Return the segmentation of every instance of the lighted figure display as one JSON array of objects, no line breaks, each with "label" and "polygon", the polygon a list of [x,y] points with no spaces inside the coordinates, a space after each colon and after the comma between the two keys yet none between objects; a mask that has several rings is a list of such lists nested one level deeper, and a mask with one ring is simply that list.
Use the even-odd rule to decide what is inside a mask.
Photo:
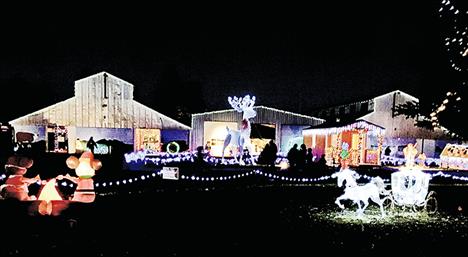
[{"label": "lighted figure display", "polygon": [[60,180],[65,178],[78,185],[73,196],[72,201],[82,202],[89,203],[94,201],[95,199],[94,182],[92,178],[95,174],[95,171],[101,168],[102,164],[99,160],[95,159],[93,154],[89,151],[83,153],[79,159],[74,156],[70,156],[66,161],[67,165],[70,169],[74,169],[78,177],[73,177],[68,174],[64,176],[61,175],[57,177]]},{"label": "lighted figure display", "polygon": [[348,150],[349,148],[349,144],[343,141],[342,148],[340,155],[341,169],[347,169],[349,165],[349,160],[350,154]]},{"label": "lighted figure display", "polygon": [[338,187],[342,187],[343,184],[343,182],[346,187],[352,187],[357,186],[357,184],[356,180],[360,177],[358,173],[353,170],[352,170],[348,168],[344,169],[340,169],[340,171],[333,174],[332,175],[331,177],[334,178],[336,177],[337,179],[337,183]]},{"label": "lighted figure display", "polygon": [[418,152],[416,148],[416,146],[417,144],[414,145],[410,143],[403,149],[403,152],[405,157],[406,163],[406,167],[413,167],[415,163],[415,158]]},{"label": "lighted figure display", "polygon": [[33,183],[40,181],[39,175],[34,178],[28,178],[24,177],[27,171],[33,164],[33,160],[26,157],[18,156],[12,156],[8,158],[5,168],[7,174],[10,174],[4,185],[0,187],[1,196],[4,198],[11,198],[16,199],[21,201],[25,201],[36,200],[36,196],[30,196],[28,187]]},{"label": "lighted figure display", "polygon": [[[364,185],[358,185],[355,181],[353,176],[350,176],[351,172],[342,172],[350,169],[346,169],[337,173],[335,173],[338,178],[339,183],[346,179],[354,182],[349,183],[347,180],[347,182],[344,194],[338,197],[335,202],[342,210],[346,207],[340,202],[343,200],[351,200],[358,205],[357,214],[362,215],[369,204],[369,199],[375,203],[379,205],[381,212],[382,218],[386,215],[383,206],[383,199],[379,198],[381,194],[388,194],[383,180],[379,177],[372,178],[370,182]],[[346,176],[344,178],[341,176]],[[363,206],[360,204],[363,203]]]},{"label": "lighted figure display", "polygon": [[246,146],[251,156],[251,162],[254,163],[254,160],[252,155],[253,151],[250,139],[251,129],[251,124],[249,119],[256,117],[256,111],[252,109],[255,102],[255,95],[251,98],[248,94],[244,97],[235,97],[233,98],[229,97],[228,100],[230,104],[233,108],[239,112],[243,112],[243,119],[241,123],[241,127],[240,131],[232,130],[227,127],[228,133],[224,141],[222,153],[222,161],[224,161],[224,151],[228,145],[236,146],[238,150],[239,160],[234,156],[234,159],[241,164],[243,164],[242,155],[244,146]]},{"label": "lighted figure display", "polygon": [[[362,215],[369,204],[369,199],[379,205],[381,211],[382,217],[386,215],[383,208],[383,199],[380,198],[380,194],[388,194],[383,181],[380,177],[373,178],[368,184],[362,186],[358,185],[356,181],[360,176],[353,170],[348,168],[350,154],[348,150],[349,148],[349,144],[343,141],[340,155],[341,169],[332,175],[333,178],[336,177],[339,188],[345,183],[345,190],[344,194],[338,197],[335,202],[341,209],[345,208],[341,201],[344,200],[351,200],[358,205],[357,214]],[[362,202],[364,206],[360,206]]]},{"label": "lighted figure display", "polygon": [[55,215],[57,215],[64,209],[69,205],[65,203],[64,203],[59,206],[57,205],[56,204],[55,209],[52,201],[62,201],[63,199],[59,193],[58,192],[56,186],[56,180],[55,178],[48,181],[47,182],[41,190],[39,194],[38,200],[41,201],[37,209],[40,214],[45,215],[51,215],[53,211],[55,211]]},{"label": "lighted figure display", "polygon": [[397,204],[404,205],[421,205],[425,202],[428,190],[430,175],[422,172],[420,167],[414,165],[414,159],[417,154],[416,148],[410,143],[403,151],[405,155],[406,162],[404,166],[397,172],[392,173],[391,177],[392,191],[394,200]]},{"label": "lighted figure display", "polygon": [[462,170],[468,170],[468,145],[447,144],[440,155],[441,165],[442,168]]}]

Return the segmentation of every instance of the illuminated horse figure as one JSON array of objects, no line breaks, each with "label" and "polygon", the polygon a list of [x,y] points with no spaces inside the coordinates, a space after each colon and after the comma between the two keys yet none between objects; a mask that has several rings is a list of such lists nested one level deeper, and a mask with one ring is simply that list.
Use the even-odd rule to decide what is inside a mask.
[{"label": "illuminated horse figure", "polygon": [[252,156],[253,152],[251,142],[250,143],[251,125],[249,119],[256,117],[256,111],[252,109],[255,102],[255,95],[251,98],[248,94],[244,97],[233,97],[235,98],[228,97],[228,101],[233,108],[239,112],[243,112],[243,118],[241,123],[241,127],[240,131],[235,130],[231,130],[227,127],[228,134],[225,139],[222,151],[222,162],[224,162],[224,154],[225,148],[229,145],[236,146],[238,150],[239,160],[234,156],[234,159],[241,164],[244,164],[242,157],[242,153],[245,145],[247,148],[251,157],[251,161],[254,165],[254,160]]},{"label": "illuminated horse figure", "polygon": [[[344,194],[338,197],[335,202],[341,209],[345,208],[341,201],[347,199],[351,200],[358,205],[357,215],[362,215],[369,204],[369,199],[379,205],[381,212],[382,217],[385,217],[385,213],[383,207],[383,199],[380,199],[380,194],[386,195],[389,193],[385,189],[385,185],[382,179],[379,177],[372,178],[370,182],[364,185],[357,185],[354,174],[352,174],[356,172],[346,169],[336,173],[332,175],[335,177],[338,177],[338,186],[341,187],[343,182],[346,181],[346,186]],[[361,201],[365,205],[361,206]]]},{"label": "illuminated horse figure", "polygon": [[357,186],[356,178],[357,179],[360,177],[359,174],[352,170],[348,168],[345,168],[336,173],[332,174],[332,178],[333,178],[337,177],[337,181],[338,187],[342,187],[343,183],[344,181],[346,186],[347,187],[353,187]]}]

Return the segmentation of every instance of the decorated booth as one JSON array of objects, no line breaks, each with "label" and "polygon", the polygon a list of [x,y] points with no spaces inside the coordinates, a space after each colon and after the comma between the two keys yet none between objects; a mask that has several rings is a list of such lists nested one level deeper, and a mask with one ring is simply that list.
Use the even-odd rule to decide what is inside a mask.
[{"label": "decorated booth", "polygon": [[442,152],[440,156],[441,163],[441,167],[443,168],[452,169],[459,169],[468,170],[468,145],[447,144]]},{"label": "decorated booth", "polygon": [[350,124],[336,124],[333,127],[326,123],[303,130],[304,142],[306,146],[312,148],[315,155],[319,157],[324,154],[328,165],[334,165],[339,163],[343,143],[346,142],[349,146],[349,164],[355,166],[365,164],[372,164],[376,165],[380,164],[380,154],[382,150],[383,134],[386,132],[384,128],[363,120],[358,120]]}]

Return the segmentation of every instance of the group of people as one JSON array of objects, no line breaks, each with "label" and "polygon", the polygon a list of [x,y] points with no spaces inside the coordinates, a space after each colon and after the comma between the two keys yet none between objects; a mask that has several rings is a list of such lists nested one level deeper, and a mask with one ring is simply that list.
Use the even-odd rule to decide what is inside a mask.
[{"label": "group of people", "polygon": [[289,162],[289,166],[294,169],[295,168],[299,170],[302,170],[307,167],[312,167],[310,166],[316,165],[320,167],[318,168],[325,168],[326,164],[325,155],[322,155],[320,159],[315,164],[314,160],[314,156],[312,150],[312,148],[306,148],[306,144],[301,144],[300,149],[296,148],[299,146],[295,143],[292,148],[288,151],[287,158]]}]

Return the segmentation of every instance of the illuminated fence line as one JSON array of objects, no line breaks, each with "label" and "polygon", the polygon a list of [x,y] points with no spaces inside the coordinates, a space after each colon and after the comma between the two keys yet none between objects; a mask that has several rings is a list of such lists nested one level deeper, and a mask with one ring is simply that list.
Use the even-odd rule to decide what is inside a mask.
[{"label": "illuminated fence line", "polygon": [[[333,176],[328,175],[315,178],[305,177],[292,177],[284,175],[280,175],[260,170],[255,170],[251,171],[245,172],[239,174],[224,176],[208,176],[186,175],[180,175],[181,180],[214,182],[215,181],[231,181],[252,176],[258,176],[270,179],[284,181],[303,183],[306,182],[310,183],[313,182],[321,182],[330,180]],[[159,179],[162,174],[161,170],[150,174],[136,176],[129,178],[112,181],[96,181],[94,184],[96,188],[109,187],[134,184],[140,181],[148,181],[151,179]],[[431,174],[431,178],[438,177],[449,178],[453,180],[468,181],[468,176],[463,176],[447,174],[441,171],[437,172],[439,173]],[[63,182],[56,182],[56,186],[70,187],[72,188],[76,185],[71,182],[61,181]],[[370,180],[375,177],[364,175],[359,175],[359,178],[362,178]],[[43,180],[36,182],[39,185],[45,185],[48,180]],[[0,180],[4,180],[7,176],[2,173]],[[390,182],[390,179],[382,179],[386,182]]]},{"label": "illuminated fence line", "polygon": [[[150,163],[156,165],[163,165],[171,163],[188,162],[195,162],[197,158],[197,151],[178,153],[153,153],[146,151],[140,151],[136,152],[125,154],[125,160],[127,164],[135,163],[136,164],[146,164]],[[203,152],[204,157],[203,160],[208,163],[217,165],[218,164],[230,164],[232,165],[238,163],[233,159],[226,159],[222,163],[221,158],[207,155],[207,151]],[[281,153],[279,153],[275,161],[275,164],[279,164],[282,162],[287,161],[287,158]],[[246,163],[250,165],[250,161],[247,157]],[[253,160],[258,161],[258,157],[256,155]]]},{"label": "illuminated fence line", "polygon": [[[201,181],[229,181],[247,177],[254,175],[276,180],[295,182],[317,182],[326,181],[332,179],[332,175],[328,175],[315,178],[305,177],[293,177],[282,175],[275,174],[259,170],[244,172],[240,174],[225,176],[208,176],[186,175],[181,175],[180,178],[182,180]],[[138,181],[144,181],[153,178],[158,178],[162,174],[160,170],[151,174],[142,175],[131,178],[118,180],[117,181],[95,182],[95,187],[100,187],[125,185],[134,183]],[[468,181],[468,177],[447,174],[442,172],[439,172],[435,174],[430,174],[432,178],[436,177],[440,177],[449,178],[455,180]],[[73,187],[73,183],[68,183],[64,181],[60,183],[56,183],[56,185],[67,186]],[[359,175],[359,178],[362,178],[370,180],[376,177],[365,175]],[[390,182],[390,179],[383,179],[384,182]],[[44,180],[41,184],[45,184]]]},{"label": "illuminated fence line", "polygon": [[447,174],[441,171],[438,172],[434,174],[431,174],[431,178],[438,177],[450,178],[454,180],[468,181],[468,177],[464,176],[455,175]]}]

